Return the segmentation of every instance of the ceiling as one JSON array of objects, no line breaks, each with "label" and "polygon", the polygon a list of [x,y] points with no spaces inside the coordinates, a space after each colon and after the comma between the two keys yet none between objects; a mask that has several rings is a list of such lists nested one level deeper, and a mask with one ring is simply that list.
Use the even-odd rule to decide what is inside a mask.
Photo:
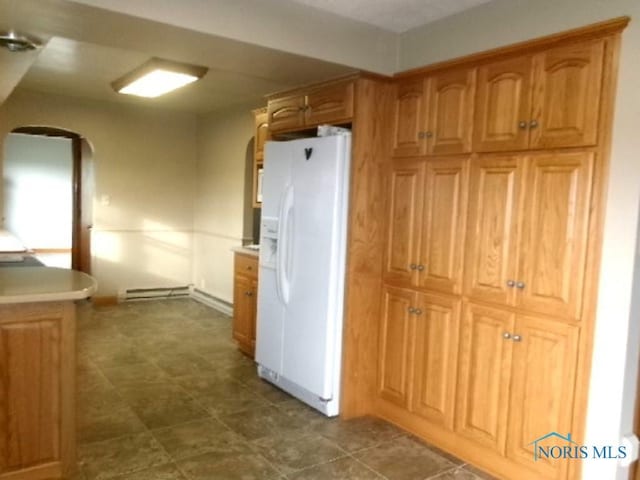
[{"label": "ceiling", "polygon": [[[118,6],[117,0],[0,0],[0,30],[15,29],[40,38],[45,46],[35,53],[13,54],[0,49],[0,104],[15,87],[43,92],[125,104],[155,106],[201,114],[241,104],[262,104],[265,95],[280,90],[337,77],[357,71],[354,67],[290,52],[299,51],[292,48],[287,51],[263,46],[249,27],[240,33],[247,39],[243,41],[175,25],[118,11],[99,8],[93,4]],[[389,30],[400,31],[474,6],[489,0],[352,0],[348,2],[335,0],[270,0],[270,9],[302,9],[311,12],[318,8],[329,12],[316,13],[313,17],[323,19],[314,26],[324,28],[333,19],[344,28],[345,16],[359,21],[346,24],[356,29],[359,36],[364,21]],[[154,56],[209,67],[209,72],[202,80],[167,95],[154,99],[145,99],[117,94],[110,88],[110,83]],[[206,7],[211,15],[212,2],[208,0],[181,0],[180,14],[190,7]],[[228,9],[237,4],[246,18],[250,0],[236,1],[217,0]],[[308,25],[304,25],[293,33],[304,36]],[[282,44],[285,48],[296,43],[285,37]],[[175,10],[175,2],[163,3]],[[333,39],[339,47],[341,39]]]},{"label": "ceiling", "polygon": [[491,0],[347,0],[292,0],[298,3],[303,4],[317,9],[331,12],[335,14],[374,25],[386,30],[401,33],[416,27],[421,26],[488,2]]}]

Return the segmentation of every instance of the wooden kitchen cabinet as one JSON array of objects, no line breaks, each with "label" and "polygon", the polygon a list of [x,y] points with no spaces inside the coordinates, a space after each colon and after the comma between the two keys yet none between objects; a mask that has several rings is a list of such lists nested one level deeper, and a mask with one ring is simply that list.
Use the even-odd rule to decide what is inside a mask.
[{"label": "wooden kitchen cabinet", "polygon": [[268,112],[267,120],[269,131],[273,133],[306,129],[312,128],[321,124],[341,124],[350,122],[354,113],[354,81],[351,79],[343,81],[333,82],[318,85],[282,96],[276,95],[269,99],[267,108]]},{"label": "wooden kitchen cabinet", "polygon": [[576,372],[579,327],[535,316],[520,315],[497,308],[468,304],[465,310],[465,318],[462,327],[456,425],[456,432],[480,446],[487,447],[536,472],[543,478],[564,478],[567,462],[534,461],[532,441],[552,431],[569,432],[572,420],[572,409],[575,387],[572,381]]},{"label": "wooden kitchen cabinet", "polygon": [[438,155],[468,153],[471,149],[475,85],[475,69],[464,68],[443,71],[424,78],[412,78],[399,82],[396,87],[394,118],[394,133],[393,156]]},{"label": "wooden kitchen cabinet", "polygon": [[457,157],[441,159],[437,158],[421,159],[395,159],[391,167],[387,221],[387,243],[385,253],[385,281],[400,286],[413,286],[445,293],[460,293],[462,286],[462,261],[468,173],[468,159]]},{"label": "wooden kitchen cabinet", "polygon": [[23,480],[70,477],[75,468],[75,306],[72,302],[53,302],[47,303],[0,305],[0,400],[0,479]]},{"label": "wooden kitchen cabinet", "polygon": [[241,351],[249,356],[253,357],[255,353],[256,327],[258,275],[258,257],[248,253],[236,252],[234,263],[234,298],[233,321],[233,337]]},{"label": "wooden kitchen cabinet", "polygon": [[474,132],[474,150],[481,152],[596,145],[602,83],[604,40],[597,40],[554,48],[532,55],[492,63],[479,68]]},{"label": "wooden kitchen cabinet", "polygon": [[411,79],[399,82],[395,86],[395,92],[393,146],[393,155],[397,157],[423,155],[426,150],[426,144],[423,140],[426,108],[426,96],[424,80],[420,79]]},{"label": "wooden kitchen cabinet", "polygon": [[410,378],[410,364],[413,347],[415,325],[413,315],[410,310],[415,305],[414,293],[408,290],[391,287],[385,287],[383,293],[381,320],[379,328],[378,392],[381,397],[401,407],[408,407]]},{"label": "wooden kitchen cabinet", "polygon": [[385,286],[383,296],[383,308],[379,332],[380,348],[378,390],[381,397],[426,419],[431,422],[452,429],[453,425],[455,400],[455,384],[457,360],[457,344],[460,300],[440,295],[418,293],[407,289]]},{"label": "wooden kitchen cabinet", "polygon": [[254,138],[253,178],[252,192],[253,208],[261,208],[262,204],[261,189],[261,179],[264,163],[264,146],[266,141],[270,139],[270,135],[267,120],[268,116],[266,107],[253,110],[255,131]]},{"label": "wooden kitchen cabinet", "polygon": [[594,157],[592,152],[550,152],[542,154],[523,156],[494,156],[482,157],[472,165],[470,196],[469,228],[465,272],[465,294],[472,298],[520,307],[529,311],[574,319],[579,318],[584,280],[588,220],[591,196]]},{"label": "wooden kitchen cabinet", "polygon": [[505,340],[504,335],[514,331],[515,315],[511,312],[484,306],[469,304],[465,307],[460,337],[459,372],[457,390],[457,408],[455,427],[457,433],[473,442],[504,454],[507,430],[506,415],[509,399],[509,384],[511,373],[511,358],[513,342]]},{"label": "wooden kitchen cabinet", "polygon": [[262,108],[253,110],[254,118],[254,126],[255,130],[254,139],[254,159],[258,162],[262,162],[264,158],[264,146],[266,141],[270,139],[267,110],[265,106]]},{"label": "wooden kitchen cabinet", "polygon": [[411,411],[433,424],[439,425],[453,430],[455,407],[455,395],[457,366],[460,307],[459,299],[442,295],[415,293],[415,348],[412,361],[413,367],[413,376],[411,402]]}]

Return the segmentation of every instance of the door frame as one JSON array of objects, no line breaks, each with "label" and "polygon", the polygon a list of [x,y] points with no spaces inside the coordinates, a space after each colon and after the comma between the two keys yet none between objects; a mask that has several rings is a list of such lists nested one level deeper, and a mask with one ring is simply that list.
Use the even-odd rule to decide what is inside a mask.
[{"label": "door frame", "polygon": [[71,261],[71,269],[91,274],[91,240],[92,218],[93,186],[93,171],[91,157],[89,153],[91,148],[86,139],[77,133],[59,128],[39,126],[26,126],[13,129],[10,133],[17,133],[37,136],[58,137],[71,139],[72,149],[72,236]]}]

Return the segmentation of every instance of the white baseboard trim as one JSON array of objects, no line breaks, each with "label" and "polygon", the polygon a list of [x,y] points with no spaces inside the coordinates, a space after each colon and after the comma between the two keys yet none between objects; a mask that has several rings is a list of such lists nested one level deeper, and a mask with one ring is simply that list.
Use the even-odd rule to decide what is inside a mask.
[{"label": "white baseboard trim", "polygon": [[195,300],[219,311],[229,316],[233,316],[233,305],[225,301],[193,287],[190,287],[190,297]]}]

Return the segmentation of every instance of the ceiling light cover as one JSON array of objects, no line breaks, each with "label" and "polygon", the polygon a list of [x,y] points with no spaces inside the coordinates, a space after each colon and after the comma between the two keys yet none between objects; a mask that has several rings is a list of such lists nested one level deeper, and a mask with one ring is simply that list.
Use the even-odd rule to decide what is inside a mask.
[{"label": "ceiling light cover", "polygon": [[133,95],[150,98],[154,98],[194,82],[204,76],[208,70],[206,67],[202,67],[165,60],[157,58],[153,58],[145,64],[112,83],[114,90],[119,93]]}]

